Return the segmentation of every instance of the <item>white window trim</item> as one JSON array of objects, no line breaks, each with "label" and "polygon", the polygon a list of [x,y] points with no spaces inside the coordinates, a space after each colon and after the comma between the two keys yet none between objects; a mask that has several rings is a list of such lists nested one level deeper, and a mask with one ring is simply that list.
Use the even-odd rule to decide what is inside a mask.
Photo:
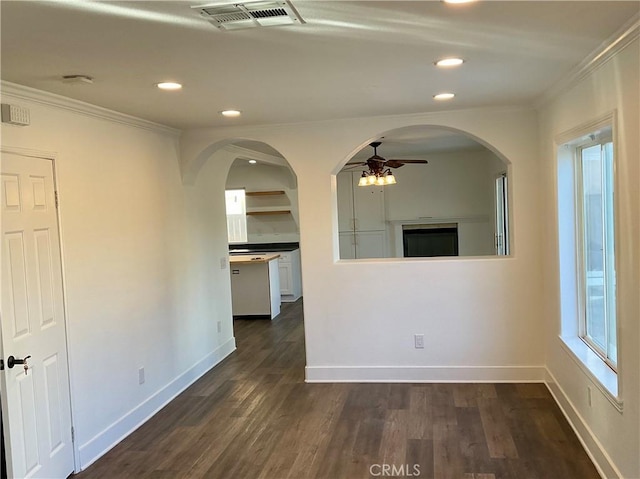
[{"label": "white window trim", "polygon": [[[572,226],[573,232],[562,232],[560,221],[567,218],[560,211],[560,180],[559,173],[562,150],[565,146],[574,147],[583,141],[583,137],[606,127],[610,127],[615,159],[617,147],[617,132],[616,111],[614,110],[596,120],[589,122],[558,135],[555,140],[556,174],[555,180],[556,206],[556,219],[558,227],[560,282],[560,343],[563,349],[619,412],[623,410],[622,388],[620,372],[621,368],[620,361],[622,354],[620,341],[620,320],[616,318],[616,325],[618,341],[617,350],[618,360],[617,371],[613,370],[602,357],[589,347],[582,337],[578,295],[579,289],[577,274],[577,263],[580,259],[579,245],[575,237],[578,230],[575,190],[575,180],[572,193],[573,215]],[[560,252],[566,248],[562,243],[568,238],[562,238],[563,234],[572,239],[575,257],[563,259]],[[572,150],[571,155],[573,181],[576,173],[574,153]],[[614,192],[619,190],[614,159]],[[614,221],[614,237],[619,238],[619,221]],[[620,271],[619,266],[619,254],[615,258],[616,271]],[[617,216],[617,202],[614,195],[614,216]],[[563,290],[568,297],[563,299]],[[566,157],[562,161],[569,161]]]}]

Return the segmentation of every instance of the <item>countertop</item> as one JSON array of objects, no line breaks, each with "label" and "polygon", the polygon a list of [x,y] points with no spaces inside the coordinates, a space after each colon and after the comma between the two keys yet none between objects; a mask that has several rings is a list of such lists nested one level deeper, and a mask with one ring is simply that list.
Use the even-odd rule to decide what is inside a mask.
[{"label": "countertop", "polygon": [[295,242],[291,242],[287,243],[257,243],[235,244],[229,245],[229,254],[241,254],[267,252],[290,252],[299,249],[299,243]]},{"label": "countertop", "polygon": [[280,254],[255,254],[251,255],[230,255],[229,259],[230,265],[239,264],[246,264],[267,263],[271,261],[280,257]]}]

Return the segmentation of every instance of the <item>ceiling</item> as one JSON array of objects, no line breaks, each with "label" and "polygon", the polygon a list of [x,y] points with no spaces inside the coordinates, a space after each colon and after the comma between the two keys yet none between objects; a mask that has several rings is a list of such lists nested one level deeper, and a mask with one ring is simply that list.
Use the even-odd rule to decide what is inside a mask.
[{"label": "ceiling", "polygon": [[[144,1],[100,2],[87,0],[1,1],[1,79],[66,96],[180,129],[229,125],[285,123],[354,117],[403,114],[489,106],[530,104],[575,67],[640,11],[638,1],[481,1],[466,5],[451,5],[438,1],[348,1],[296,0],[292,2],[306,23],[302,25],[226,31],[217,30],[190,7],[204,2],[190,1]],[[445,56],[461,56],[467,61],[461,68],[438,70],[432,62]],[[61,75],[84,74],[95,78],[94,84],[62,84]],[[185,84],[180,92],[162,92],[154,84],[170,79]],[[435,102],[431,96],[442,91],[453,91],[458,96],[450,102]],[[218,112],[231,108],[244,112],[238,119],[223,118]]]}]

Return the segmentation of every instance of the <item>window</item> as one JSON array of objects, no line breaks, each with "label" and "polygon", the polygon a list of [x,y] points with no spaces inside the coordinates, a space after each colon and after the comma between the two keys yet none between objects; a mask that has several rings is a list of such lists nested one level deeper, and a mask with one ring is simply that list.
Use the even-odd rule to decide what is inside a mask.
[{"label": "window", "polygon": [[589,143],[577,146],[575,153],[576,169],[576,198],[578,226],[578,276],[580,323],[580,335],[587,344],[605,360],[612,368],[616,369],[617,357],[616,320],[616,298],[614,220],[613,145],[612,141],[605,139],[598,139],[592,134]]},{"label": "window", "polygon": [[495,226],[496,228],[495,237],[496,255],[509,255],[509,239],[508,216],[508,210],[507,177],[505,172],[496,178],[495,185],[495,203],[496,207],[495,216]]},{"label": "window", "polygon": [[561,340],[565,349],[574,359],[581,369],[595,379],[611,403],[621,411],[623,402],[619,396],[617,331],[615,231],[616,227],[615,184],[615,162],[613,134],[614,113],[601,120],[564,134],[557,151],[557,187],[561,328]]},{"label": "window", "polygon": [[225,198],[227,222],[228,236],[229,243],[247,243],[246,201],[244,189],[225,190]]}]

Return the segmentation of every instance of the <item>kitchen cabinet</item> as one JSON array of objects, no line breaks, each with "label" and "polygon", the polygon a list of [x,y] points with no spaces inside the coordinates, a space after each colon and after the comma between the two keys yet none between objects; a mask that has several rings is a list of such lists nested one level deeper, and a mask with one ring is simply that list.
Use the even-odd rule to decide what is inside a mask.
[{"label": "kitchen cabinet", "polygon": [[272,319],[280,313],[280,307],[281,303],[278,264],[279,254],[253,254],[245,255],[230,256],[229,260],[231,276],[232,306],[232,316],[253,316],[268,317]]},{"label": "kitchen cabinet", "polygon": [[386,249],[387,237],[386,231],[354,231],[350,232],[339,232],[340,259],[374,258],[384,258]]},{"label": "kitchen cabinet", "polygon": [[280,289],[281,298],[282,302],[294,302],[302,296],[301,271],[300,250],[296,249],[292,251],[282,252],[277,252],[280,256],[278,262]]},{"label": "kitchen cabinet", "polygon": [[361,172],[356,172],[340,172],[337,176],[337,189],[340,259],[379,258],[387,256],[387,240],[384,187],[382,186],[357,187]]}]

